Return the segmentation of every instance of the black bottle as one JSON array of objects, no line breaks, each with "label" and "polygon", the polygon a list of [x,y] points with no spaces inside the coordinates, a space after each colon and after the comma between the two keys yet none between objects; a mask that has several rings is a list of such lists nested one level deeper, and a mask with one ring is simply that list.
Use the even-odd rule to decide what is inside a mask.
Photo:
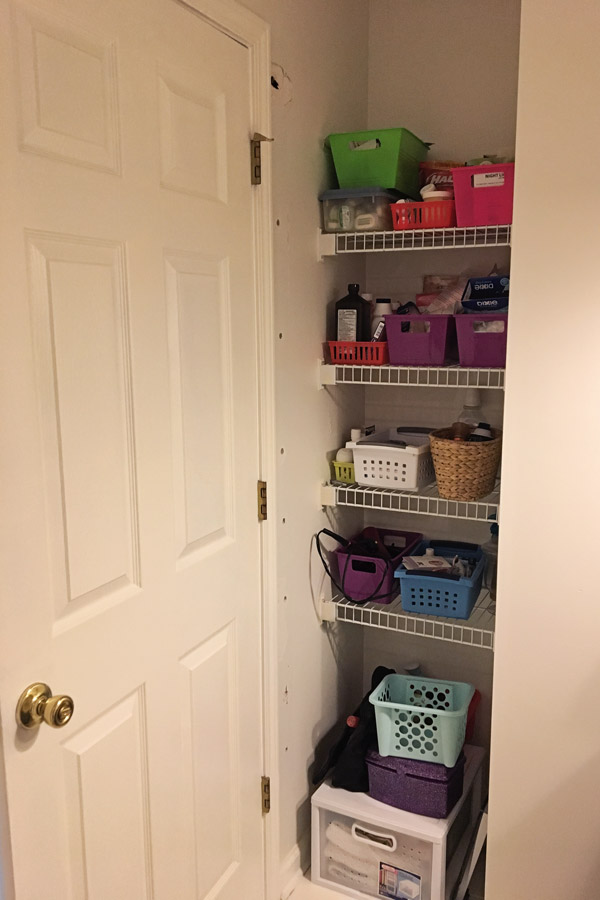
[{"label": "black bottle", "polygon": [[358,341],[369,342],[371,337],[370,331],[371,319],[371,308],[369,302],[360,297],[358,284],[348,284],[348,295],[336,302],[336,340],[354,342]]}]

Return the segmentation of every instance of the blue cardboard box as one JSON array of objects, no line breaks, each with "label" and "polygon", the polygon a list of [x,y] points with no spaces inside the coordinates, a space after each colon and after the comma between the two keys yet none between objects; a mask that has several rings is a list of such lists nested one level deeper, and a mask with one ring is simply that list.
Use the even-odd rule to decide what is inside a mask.
[{"label": "blue cardboard box", "polygon": [[465,288],[462,299],[463,309],[467,312],[491,313],[500,311],[505,313],[508,308],[510,278],[506,276],[496,276],[490,276],[473,278],[469,279]]}]

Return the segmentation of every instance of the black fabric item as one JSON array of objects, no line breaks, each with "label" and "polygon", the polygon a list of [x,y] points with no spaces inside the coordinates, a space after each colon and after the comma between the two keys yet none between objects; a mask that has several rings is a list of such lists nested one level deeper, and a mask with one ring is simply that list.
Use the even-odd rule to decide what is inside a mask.
[{"label": "black fabric item", "polygon": [[345,719],[342,732],[330,751],[326,761],[313,777],[312,785],[318,785],[333,768],[332,785],[353,792],[367,792],[369,787],[366,755],[369,749],[377,747],[377,738],[374,707],[369,701],[369,695],[387,675],[394,674],[394,670],[379,666],[374,670],[371,681],[371,688],[353,714],[359,721],[355,728],[348,726]]}]

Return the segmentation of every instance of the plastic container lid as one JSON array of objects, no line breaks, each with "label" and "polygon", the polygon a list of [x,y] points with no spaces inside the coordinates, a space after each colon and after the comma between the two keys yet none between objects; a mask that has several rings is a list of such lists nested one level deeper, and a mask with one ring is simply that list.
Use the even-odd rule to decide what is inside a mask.
[{"label": "plastic container lid", "polygon": [[369,186],[358,188],[330,189],[323,192],[319,195],[319,201],[330,200],[339,200],[349,198],[363,198],[368,197],[383,196],[390,202],[394,202],[399,198],[403,196],[401,192],[393,189],[387,189],[377,186]]},{"label": "plastic container lid", "polygon": [[426,202],[432,201],[451,200],[453,196],[452,192],[448,191],[431,191],[423,195],[423,200]]}]

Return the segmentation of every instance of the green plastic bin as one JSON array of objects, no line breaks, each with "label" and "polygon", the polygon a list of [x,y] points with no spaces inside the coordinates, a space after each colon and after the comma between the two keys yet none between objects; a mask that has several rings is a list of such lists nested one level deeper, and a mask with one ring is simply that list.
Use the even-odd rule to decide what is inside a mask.
[{"label": "green plastic bin", "polygon": [[419,192],[419,163],[425,159],[429,146],[405,128],[388,129],[332,134],[326,139],[331,149],[340,188],[364,187],[368,185],[378,185],[384,188],[394,188],[417,200],[421,199]]}]

